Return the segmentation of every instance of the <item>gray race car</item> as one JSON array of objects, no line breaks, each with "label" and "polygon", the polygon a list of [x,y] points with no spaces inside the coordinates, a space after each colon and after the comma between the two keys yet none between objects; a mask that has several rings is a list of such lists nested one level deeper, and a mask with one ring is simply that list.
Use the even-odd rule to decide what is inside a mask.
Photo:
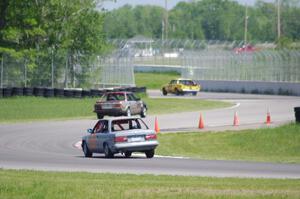
[{"label": "gray race car", "polygon": [[98,100],[94,106],[94,111],[97,115],[98,119],[102,119],[105,115],[112,116],[126,116],[139,115],[144,118],[145,116],[146,118],[147,111],[147,107],[145,103],[138,97],[137,97],[131,92],[109,92],[105,94],[104,94],[100,100]]},{"label": "gray race car", "polygon": [[112,158],[117,153],[121,153],[125,155],[125,157],[131,157],[132,152],[144,152],[147,158],[152,158],[155,153],[155,149],[159,144],[157,140],[157,136],[154,130],[150,130],[141,118],[137,117],[116,117],[114,118],[101,119],[97,122],[93,129],[88,129],[89,135],[84,136],[82,139],[82,149],[85,157],[92,157],[93,153],[104,153],[106,158]]}]

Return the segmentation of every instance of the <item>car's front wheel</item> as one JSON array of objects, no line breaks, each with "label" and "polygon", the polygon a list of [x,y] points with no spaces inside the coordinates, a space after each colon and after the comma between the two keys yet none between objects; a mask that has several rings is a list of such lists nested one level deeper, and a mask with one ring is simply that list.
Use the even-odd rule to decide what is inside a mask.
[{"label": "car's front wheel", "polygon": [[130,158],[132,154],[132,152],[127,151],[126,153],[125,151],[125,156],[126,158]]},{"label": "car's front wheel", "polygon": [[145,107],[143,107],[141,113],[141,117],[144,118],[146,117],[147,113],[147,108]]},{"label": "car's front wheel", "polygon": [[126,111],[126,116],[130,117],[131,115],[131,111],[129,106]]},{"label": "car's front wheel", "polygon": [[106,158],[113,158],[114,156],[114,155],[111,151],[107,143],[105,143],[104,146],[104,153]]},{"label": "car's front wheel", "polygon": [[84,141],[83,146],[83,152],[85,157],[92,157],[92,152],[89,151],[91,150],[89,150],[87,145]]},{"label": "car's front wheel", "polygon": [[149,150],[145,152],[146,157],[149,158],[153,158],[155,153],[154,149],[150,150]]},{"label": "car's front wheel", "polygon": [[167,94],[167,92],[165,88],[162,89],[162,93],[165,97]]}]

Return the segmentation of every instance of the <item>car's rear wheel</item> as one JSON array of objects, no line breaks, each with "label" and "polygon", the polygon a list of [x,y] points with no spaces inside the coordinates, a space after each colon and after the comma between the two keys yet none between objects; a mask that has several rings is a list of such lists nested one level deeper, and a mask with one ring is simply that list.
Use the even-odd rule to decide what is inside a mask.
[{"label": "car's rear wheel", "polygon": [[83,152],[85,157],[92,157],[92,152],[89,151],[91,150],[89,150],[87,145],[84,141],[83,146]]},{"label": "car's rear wheel", "polygon": [[146,117],[147,113],[147,108],[145,107],[143,107],[141,113],[141,117],[144,118]]},{"label": "car's rear wheel", "polygon": [[162,89],[162,93],[165,97],[167,94],[167,90],[166,92],[165,88]]},{"label": "car's rear wheel", "polygon": [[125,156],[126,158],[130,158],[132,154],[132,152],[127,151],[126,153],[125,151]]},{"label": "car's rear wheel", "polygon": [[131,115],[131,111],[129,106],[126,111],[126,116],[130,117]]},{"label": "car's rear wheel", "polygon": [[104,146],[104,153],[106,158],[113,158],[114,156],[114,155],[111,151],[107,143],[105,143]]},{"label": "car's rear wheel", "polygon": [[149,158],[153,158],[155,153],[154,149],[150,150],[149,150],[145,152],[146,157]]},{"label": "car's rear wheel", "polygon": [[103,119],[104,115],[103,115],[99,113],[97,113],[97,118],[99,119]]}]

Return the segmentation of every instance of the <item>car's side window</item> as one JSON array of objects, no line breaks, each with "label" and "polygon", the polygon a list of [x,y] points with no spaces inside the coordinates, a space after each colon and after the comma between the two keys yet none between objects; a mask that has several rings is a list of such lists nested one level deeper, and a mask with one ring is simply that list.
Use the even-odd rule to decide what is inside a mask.
[{"label": "car's side window", "polygon": [[176,84],[176,80],[173,80],[169,83],[172,84]]},{"label": "car's side window", "polygon": [[119,131],[124,130],[124,126],[123,128],[122,123],[121,121],[113,121],[112,124],[112,131]]},{"label": "car's side window", "polygon": [[130,120],[129,123],[129,129],[141,129],[141,125],[139,124],[138,120]]},{"label": "car's side window", "polygon": [[108,122],[106,120],[102,120],[100,121],[96,124],[94,128],[93,133],[104,133],[108,132]]}]

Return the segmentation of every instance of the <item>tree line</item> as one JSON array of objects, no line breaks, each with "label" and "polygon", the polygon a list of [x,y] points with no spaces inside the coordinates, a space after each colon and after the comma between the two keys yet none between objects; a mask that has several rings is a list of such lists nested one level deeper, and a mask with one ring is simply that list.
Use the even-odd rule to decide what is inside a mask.
[{"label": "tree line", "polygon": [[[247,8],[247,39],[254,41],[276,41],[277,37],[277,6],[276,1],[272,3],[259,0],[252,6],[242,5],[235,1],[225,0],[200,0],[202,1],[184,2],[178,3],[175,7],[168,11],[168,23],[166,24],[164,20],[166,14],[163,8],[156,6],[138,6],[134,7],[127,5],[115,10],[106,13],[105,17],[104,28],[106,34],[108,38],[129,38],[135,35],[142,35],[154,38],[163,38],[163,32],[167,27],[168,33],[167,38],[172,39],[214,40],[228,41],[239,40],[244,40],[245,30],[245,17]],[[300,39],[300,5],[298,0],[280,0],[281,27],[282,37],[287,38],[292,41],[296,41]]]},{"label": "tree line", "polygon": [[[76,79],[83,79],[92,66],[88,63],[97,56],[110,51],[110,46],[107,42],[108,39],[127,39],[139,35],[157,39],[165,38],[172,39],[213,40],[231,41],[244,39],[245,10],[246,6],[230,0],[206,0],[178,3],[173,9],[166,11],[163,7],[153,6],[131,6],[127,5],[111,11],[101,10],[101,3],[105,0],[0,0],[0,44],[1,78],[3,74],[3,60],[10,58],[21,60],[27,75],[32,83],[45,84],[49,85],[51,69],[55,68],[56,77],[65,69],[74,83]],[[248,40],[257,41],[277,41],[277,8],[275,3],[268,3],[258,0],[255,5],[247,7],[248,19],[248,29],[247,34]],[[281,29],[283,42],[300,41],[300,9],[299,0],[281,0]],[[6,63],[6,68],[14,67]],[[11,71],[17,75],[16,69]],[[14,74],[5,74],[10,77]],[[163,34],[167,29],[167,35]]]},{"label": "tree line", "polygon": [[[13,77],[17,74],[17,69],[13,69],[15,64],[10,64],[10,60],[17,60],[21,63],[20,66],[24,65],[25,74],[32,77],[28,83],[44,85],[48,85],[51,78],[51,67],[55,67],[56,78],[62,69],[66,69],[68,73],[72,74],[70,78],[74,79],[75,75],[75,68],[70,66],[78,65],[79,59],[83,58],[88,61],[95,55],[103,53],[106,49],[106,38],[103,28],[104,18],[104,14],[97,9],[97,5],[102,2],[99,0],[0,0],[0,59],[5,68],[3,74],[9,77]],[[88,70],[88,66],[81,69]],[[82,66],[87,66],[87,64],[82,64]],[[85,74],[81,73],[76,76]]]}]

